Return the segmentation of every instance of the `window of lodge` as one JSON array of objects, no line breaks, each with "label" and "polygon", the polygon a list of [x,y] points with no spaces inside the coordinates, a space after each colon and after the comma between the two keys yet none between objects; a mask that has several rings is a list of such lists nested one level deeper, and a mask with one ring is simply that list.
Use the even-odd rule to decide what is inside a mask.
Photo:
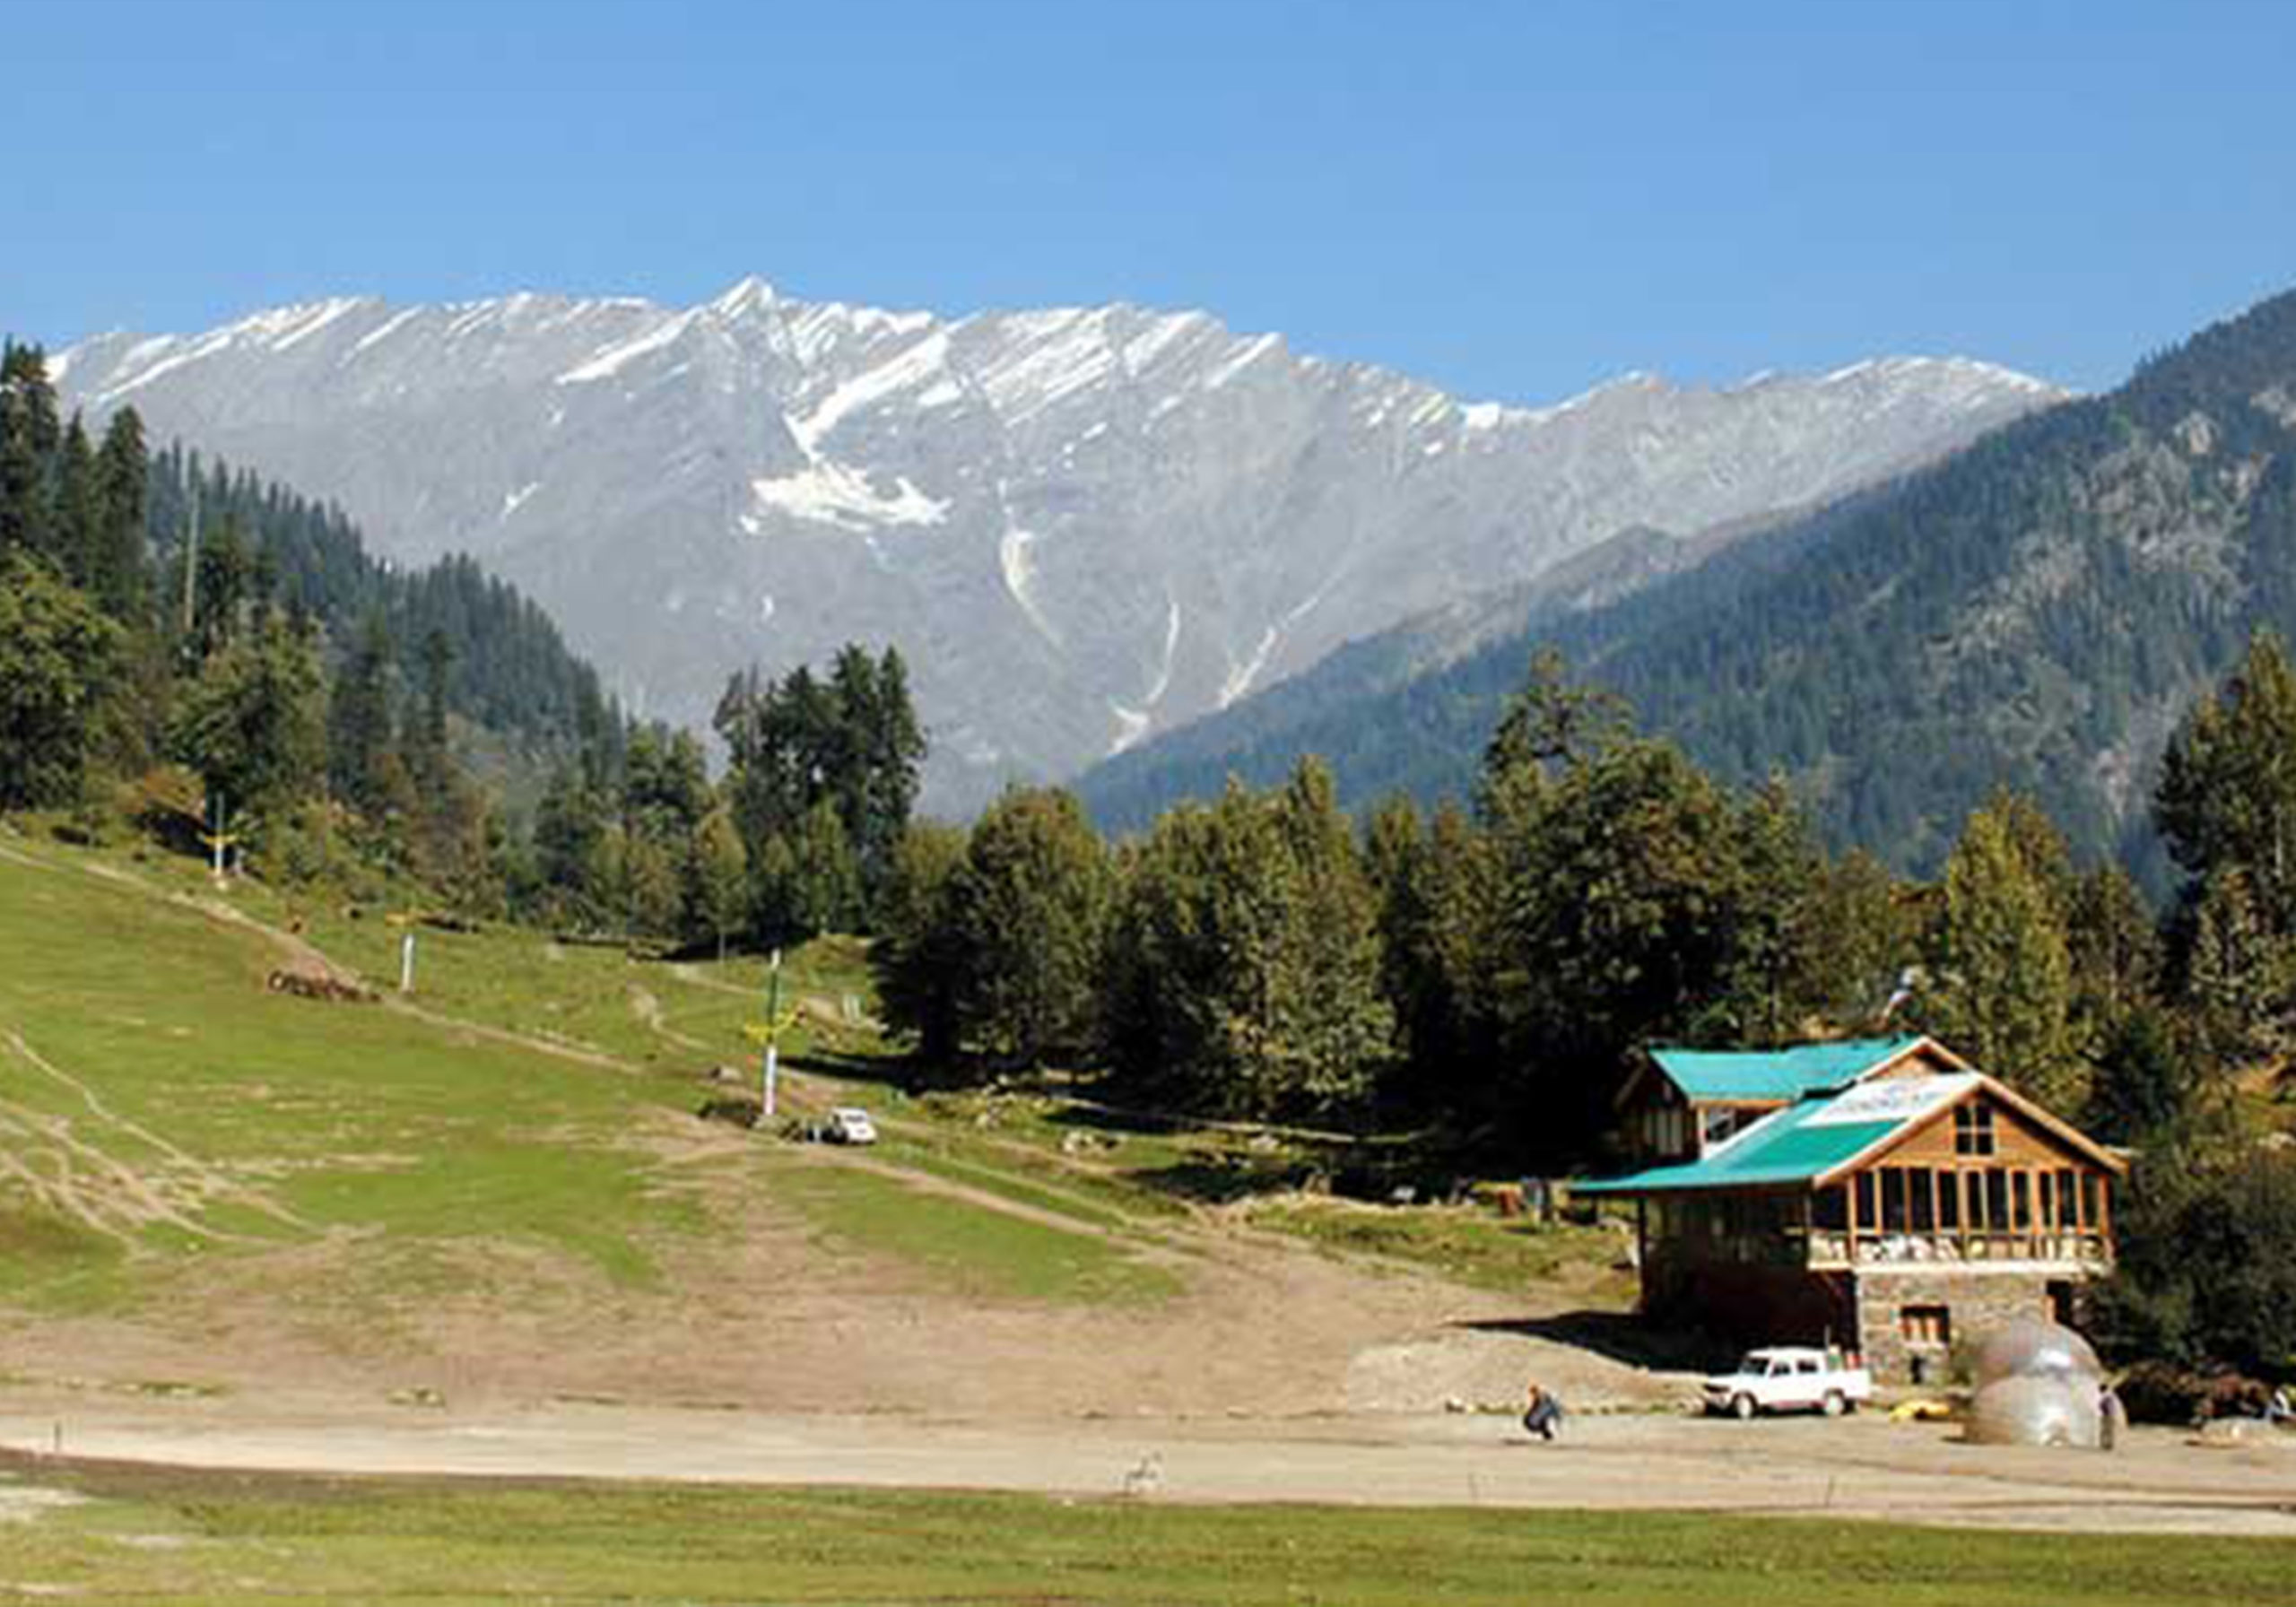
[{"label": "window of lodge", "polygon": [[1990,1156],[1996,1152],[1993,1108],[1987,1103],[1970,1103],[1957,1107],[1954,1113],[1956,1154],[1967,1156]]},{"label": "window of lodge", "polygon": [[1951,1344],[1950,1308],[1941,1305],[1902,1307],[1900,1313],[1901,1336],[1908,1345],[1944,1348]]}]

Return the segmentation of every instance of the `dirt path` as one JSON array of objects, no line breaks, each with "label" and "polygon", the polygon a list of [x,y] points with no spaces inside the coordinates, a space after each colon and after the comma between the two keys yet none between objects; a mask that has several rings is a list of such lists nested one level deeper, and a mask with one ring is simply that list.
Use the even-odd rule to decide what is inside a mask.
[{"label": "dirt path", "polygon": [[[66,1120],[43,1116],[11,1101],[0,1099],[0,1118],[10,1120],[21,1133],[30,1126],[69,1153],[100,1160],[106,1173],[132,1181],[126,1193],[145,1222],[161,1220],[202,1238],[227,1238],[192,1220],[167,1197],[187,1191],[193,1210],[219,1200],[236,1204],[291,1228],[309,1229],[313,1226],[260,1191],[248,1186],[186,1151],[163,1135],[114,1111],[88,1083],[34,1050],[20,1032],[9,1028],[0,1038],[17,1058],[74,1095],[104,1132],[120,1134],[160,1157],[162,1182],[146,1186],[140,1173],[115,1157],[79,1140]],[[83,1220],[104,1226],[83,1212]]]},{"label": "dirt path", "polygon": [[1117,1421],[901,1420],[629,1410],[567,1403],[498,1415],[245,1410],[205,1401],[114,1406],[0,1398],[0,1447],[34,1460],[61,1438],[66,1455],[214,1467],[365,1473],[633,1479],[722,1483],[984,1489],[1115,1496],[1152,1452],[1161,1471],[1152,1498],[1184,1502],[1272,1501],[1642,1510],[1683,1509],[2075,1531],[2296,1536],[2296,1446],[2205,1452],[2165,1431],[2141,1431],[2116,1455],[1965,1446],[1937,1428],[1896,1426],[1871,1418],[1834,1424],[1779,1420],[1748,1425],[1669,1417],[1578,1418],[1558,1446],[1528,1444],[1508,1420],[1480,1417],[1341,1417],[1283,1421],[1152,1418]]}]

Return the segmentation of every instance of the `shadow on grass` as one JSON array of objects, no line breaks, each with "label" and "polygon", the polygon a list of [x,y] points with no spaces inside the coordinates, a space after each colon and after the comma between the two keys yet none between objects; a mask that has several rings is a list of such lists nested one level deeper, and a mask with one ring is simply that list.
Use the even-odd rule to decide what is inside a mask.
[{"label": "shadow on grass", "polygon": [[1189,1130],[1194,1125],[1189,1119],[1095,1104],[1074,1102],[1051,1114],[1048,1119],[1053,1125],[1133,1135],[1163,1135]]},{"label": "shadow on grass", "polygon": [[906,1057],[847,1053],[815,1046],[801,1053],[784,1054],[779,1064],[790,1070],[913,1092],[935,1087],[922,1064]]},{"label": "shadow on grass", "polygon": [[1245,1161],[1213,1158],[1178,1161],[1164,1166],[1130,1170],[1123,1175],[1133,1185],[1177,1199],[1204,1204],[1224,1204],[1254,1195],[1299,1187],[1324,1174],[1313,1163],[1297,1159],[1272,1158]]},{"label": "shadow on grass", "polygon": [[1725,1363],[1737,1352],[1702,1333],[1659,1326],[1631,1313],[1578,1310],[1547,1317],[1524,1317],[1462,1321],[1449,1325],[1458,1330],[1517,1334],[1574,1346],[1637,1368],[1680,1371],[1704,1371]]}]

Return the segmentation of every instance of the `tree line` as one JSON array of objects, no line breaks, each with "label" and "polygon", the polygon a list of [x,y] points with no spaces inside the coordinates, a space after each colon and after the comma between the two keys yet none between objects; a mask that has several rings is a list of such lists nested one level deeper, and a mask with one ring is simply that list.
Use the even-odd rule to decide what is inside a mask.
[{"label": "tree line", "polygon": [[2277,639],[2261,635],[2220,691],[2198,704],[2172,741],[2152,813],[2186,879],[2161,916],[2117,864],[2079,868],[2058,828],[2029,799],[2003,791],[1970,812],[1934,882],[1903,880],[1863,849],[1833,854],[1785,785],[1733,789],[1635,725],[1615,697],[1570,682],[1558,656],[1542,655],[1487,744],[1472,805],[1422,810],[1399,797],[1352,821],[1319,760],[1300,760],[1283,785],[1169,808],[1137,838],[1104,842],[1074,796],[1055,788],[1011,791],[968,830],[922,824],[900,843],[874,957],[884,1012],[936,1075],[983,1080],[1024,1067],[1063,1067],[1119,1099],[1163,1109],[1441,1135],[1448,1148],[1555,1172],[1602,1165],[1613,1099],[1637,1051],[1657,1041],[1735,1048],[1863,1033],[1924,1029],[2104,1141],[2135,1146],[2144,1157],[2125,1213],[2126,1271],[2100,1299],[2100,1323],[2131,1351],[2285,1368],[2296,1321],[2296,1161],[2257,1142],[2296,1044],[2296,678]]}]

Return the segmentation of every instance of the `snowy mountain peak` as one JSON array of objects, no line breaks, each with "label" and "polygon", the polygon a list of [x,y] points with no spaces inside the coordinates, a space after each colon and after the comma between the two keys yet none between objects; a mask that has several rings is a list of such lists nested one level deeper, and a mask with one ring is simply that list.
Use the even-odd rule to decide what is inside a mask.
[{"label": "snowy mountain peak", "polygon": [[422,307],[346,297],[272,309],[200,334],[100,336],[51,359],[67,402],[98,412],[133,401],[158,439],[178,436],[350,508],[384,556],[407,561],[466,550],[538,597],[641,711],[702,723],[731,669],[818,661],[853,638],[903,647],[936,746],[929,797],[961,807],[1012,776],[1053,777],[1268,687],[1346,642],[1485,588],[1527,581],[1631,528],[1690,538],[1825,500],[1903,470],[2061,394],[2039,381],[1966,359],[1892,359],[1713,390],[1632,373],[1546,407],[1456,398],[1389,369],[1297,355],[1276,332],[1234,333],[1209,313],[1114,305],[940,316],[787,297],[754,275],[692,307],[535,293]]},{"label": "snowy mountain peak", "polygon": [[750,274],[735,282],[709,305],[722,317],[730,318],[772,306],[779,298],[774,286],[761,275]]}]

